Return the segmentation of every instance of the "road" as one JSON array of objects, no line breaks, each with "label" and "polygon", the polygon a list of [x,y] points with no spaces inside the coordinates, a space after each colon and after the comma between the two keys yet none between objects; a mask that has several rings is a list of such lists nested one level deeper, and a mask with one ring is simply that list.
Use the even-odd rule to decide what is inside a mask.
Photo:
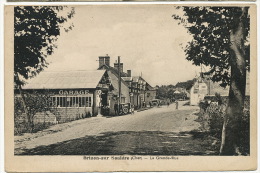
[{"label": "road", "polygon": [[212,141],[205,138],[199,130],[200,124],[196,122],[197,116],[192,113],[198,111],[198,107],[190,106],[183,106],[184,102],[180,102],[178,111],[175,108],[175,103],[169,106],[156,107],[130,115],[107,118],[108,117],[96,117],[79,120],[64,124],[58,124],[47,130],[33,134],[28,134],[24,136],[15,138],[15,154],[28,155],[112,155],[125,154],[148,155],[209,155],[213,153],[211,145]]}]

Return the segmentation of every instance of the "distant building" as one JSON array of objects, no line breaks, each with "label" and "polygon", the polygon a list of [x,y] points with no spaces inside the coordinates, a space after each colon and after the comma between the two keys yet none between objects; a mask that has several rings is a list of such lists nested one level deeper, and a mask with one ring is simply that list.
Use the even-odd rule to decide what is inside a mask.
[{"label": "distant building", "polygon": [[[190,91],[190,105],[198,105],[200,101],[204,99],[205,96],[213,96],[217,93],[221,95],[222,96],[228,96],[229,94],[229,86],[224,87],[226,88],[220,86],[218,82],[214,82],[212,81],[207,77],[201,77],[200,75],[194,83]],[[250,94],[250,77],[249,79],[250,74],[248,73],[247,72],[246,79],[246,88],[245,95],[249,96]]]},{"label": "distant building", "polygon": [[147,83],[146,84],[146,88],[147,88],[145,97],[146,96],[145,100],[147,106],[149,103],[150,102],[156,98],[156,88],[153,87]]},{"label": "distant building", "polygon": [[207,84],[200,80],[197,80],[192,87],[190,91],[190,105],[198,105],[200,101],[204,99],[204,98],[208,93],[208,89]]}]

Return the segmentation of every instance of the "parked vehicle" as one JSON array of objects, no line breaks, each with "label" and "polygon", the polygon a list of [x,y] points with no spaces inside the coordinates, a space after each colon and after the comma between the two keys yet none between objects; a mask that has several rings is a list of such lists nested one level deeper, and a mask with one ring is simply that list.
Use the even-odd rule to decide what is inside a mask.
[{"label": "parked vehicle", "polygon": [[153,105],[154,106],[159,105],[161,101],[160,99],[155,99],[151,100],[151,101]]},{"label": "parked vehicle", "polygon": [[130,103],[123,103],[125,104],[120,104],[120,108],[119,113],[120,115],[124,115],[130,113],[131,113],[131,108]]}]

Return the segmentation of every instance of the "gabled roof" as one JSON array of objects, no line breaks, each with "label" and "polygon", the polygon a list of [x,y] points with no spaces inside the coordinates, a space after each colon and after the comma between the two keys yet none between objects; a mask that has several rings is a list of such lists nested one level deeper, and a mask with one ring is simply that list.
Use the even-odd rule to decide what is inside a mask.
[{"label": "gabled roof", "polygon": [[[118,70],[116,68],[109,66],[108,67],[105,63],[104,65],[98,68],[98,70],[104,70],[104,69],[111,72],[112,73],[118,78],[119,77]],[[125,72],[121,73],[121,79],[123,77],[127,77],[127,73],[123,73]],[[129,85],[123,80],[120,81],[125,84],[127,86]]]},{"label": "gabled roof", "polygon": [[[118,75],[118,69],[107,65],[105,64],[103,65],[97,69],[100,70],[104,69],[112,71],[114,74]],[[124,72],[121,72],[121,77],[128,77],[128,74]]]},{"label": "gabled roof", "polygon": [[156,88],[151,86],[150,84],[146,82],[146,88],[149,90],[156,90]]},{"label": "gabled roof", "polygon": [[37,76],[28,81],[28,85],[27,83],[23,88],[24,89],[58,89],[89,88],[96,88],[98,84],[105,72],[105,70],[95,70],[91,71],[74,71],[54,72],[42,72]]},{"label": "gabled roof", "polygon": [[[118,82],[118,78],[113,72],[109,71],[107,71],[107,73],[110,79],[111,84],[113,87],[113,91],[111,92],[115,95],[118,95],[119,89]],[[121,85],[122,89],[123,87],[128,89],[128,86],[126,82],[123,81],[125,80],[121,80]],[[121,95],[125,97],[123,94]]]}]

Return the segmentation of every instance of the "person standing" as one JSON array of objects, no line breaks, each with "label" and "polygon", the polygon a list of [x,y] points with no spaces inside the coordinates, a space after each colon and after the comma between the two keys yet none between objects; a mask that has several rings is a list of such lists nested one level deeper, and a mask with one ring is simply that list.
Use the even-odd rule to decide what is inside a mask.
[{"label": "person standing", "polygon": [[115,114],[117,117],[118,113],[118,104],[116,103],[115,102],[114,107]]},{"label": "person standing", "polygon": [[176,110],[178,110],[178,100],[176,100],[175,104],[176,102]]}]

